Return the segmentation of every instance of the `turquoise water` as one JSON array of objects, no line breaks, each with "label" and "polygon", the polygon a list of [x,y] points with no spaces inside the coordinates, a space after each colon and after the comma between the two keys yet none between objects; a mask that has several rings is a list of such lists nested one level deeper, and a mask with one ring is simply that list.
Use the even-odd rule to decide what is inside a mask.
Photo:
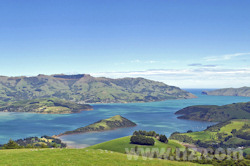
[{"label": "turquoise water", "polygon": [[226,96],[210,96],[200,95],[201,90],[188,90],[197,95],[199,98],[184,100],[169,100],[160,102],[144,103],[116,104],[97,104],[93,105],[94,109],[93,111],[84,111],[80,113],[74,114],[53,115],[45,114],[21,113],[0,113],[0,144],[6,143],[10,138],[15,140],[16,139],[33,136],[52,135],[56,135],[66,131],[71,130],[88,125],[102,119],[108,118],[115,115],[121,115],[133,121],[139,125],[137,127],[120,129],[106,132],[96,133],[91,133],[65,136],[61,137],[68,145],[75,147],[84,147],[124,136],[131,135],[133,131],[141,129],[144,130],[154,130],[159,133],[169,135],[175,131],[184,132],[188,130],[199,131],[204,129],[208,126],[214,124],[209,122],[204,122],[184,120],[177,119],[177,116],[173,114],[180,109],[192,105],[201,105],[205,104],[214,105],[222,105],[237,102],[245,102],[250,101],[250,97]]}]

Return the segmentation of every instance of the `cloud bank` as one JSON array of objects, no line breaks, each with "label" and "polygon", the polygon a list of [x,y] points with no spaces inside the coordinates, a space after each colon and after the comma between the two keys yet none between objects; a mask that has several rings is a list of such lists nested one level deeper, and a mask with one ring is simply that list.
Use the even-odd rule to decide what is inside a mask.
[{"label": "cloud bank", "polygon": [[117,72],[109,72],[95,73],[91,73],[93,76],[102,77],[120,78],[127,77],[142,77],[166,83],[166,84],[178,86],[182,88],[218,88],[235,87],[250,86],[250,68],[245,68],[231,69],[221,68],[205,67],[199,64],[194,66],[201,66],[200,68],[188,69],[154,69],[142,71]]}]

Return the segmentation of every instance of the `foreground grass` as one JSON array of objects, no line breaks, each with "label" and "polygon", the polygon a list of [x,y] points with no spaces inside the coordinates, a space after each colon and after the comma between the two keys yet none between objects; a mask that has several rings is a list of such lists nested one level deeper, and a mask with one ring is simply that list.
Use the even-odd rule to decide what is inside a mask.
[{"label": "foreground grass", "polygon": [[102,143],[88,147],[88,149],[100,149],[113,151],[121,153],[125,153],[125,148],[130,148],[128,149],[135,148],[135,146],[138,146],[140,148],[166,148],[171,148],[174,152],[175,148],[183,148],[185,147],[177,142],[178,141],[172,140],[168,140],[170,141],[166,144],[159,141],[155,139],[155,144],[154,146],[142,145],[130,144],[130,137],[132,136],[126,136],[128,137],[124,137],[116,139]]},{"label": "foreground grass", "polygon": [[109,166],[113,165],[126,166],[138,166],[142,165],[157,166],[191,166],[200,165],[194,163],[163,160],[155,159],[147,160],[143,160],[141,157],[137,160],[128,160],[127,155],[119,153],[109,151],[86,149],[17,149],[13,150],[0,150],[0,165],[17,166],[15,165],[35,166],[33,165],[50,166],[58,166],[62,165],[67,166],[97,166]]}]

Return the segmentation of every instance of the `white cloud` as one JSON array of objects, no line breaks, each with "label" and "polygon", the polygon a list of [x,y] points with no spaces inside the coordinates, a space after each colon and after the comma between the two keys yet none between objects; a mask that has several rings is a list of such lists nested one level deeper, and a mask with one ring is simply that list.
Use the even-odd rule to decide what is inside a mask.
[{"label": "white cloud", "polygon": [[158,63],[161,61],[150,60],[146,61],[142,61],[142,60],[137,59],[135,60],[130,61],[130,63],[140,63],[149,64]]},{"label": "white cloud", "polygon": [[114,78],[133,77],[142,77],[158,81],[161,81],[167,84],[177,86],[184,88],[218,88],[233,87],[250,86],[250,68],[229,69],[219,68],[196,68],[194,69],[156,69],[141,71],[119,72],[113,72],[93,73],[90,75],[97,76],[101,76]]},{"label": "white cloud", "polygon": [[207,61],[218,61],[229,60],[235,57],[247,55],[250,55],[250,53],[236,53],[234,54],[229,54],[221,56],[215,56],[205,57],[204,60]]}]

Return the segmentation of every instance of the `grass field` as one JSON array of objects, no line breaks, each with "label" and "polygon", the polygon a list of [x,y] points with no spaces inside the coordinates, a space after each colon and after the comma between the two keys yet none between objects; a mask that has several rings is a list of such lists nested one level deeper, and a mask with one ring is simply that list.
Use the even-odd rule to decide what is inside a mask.
[{"label": "grass field", "polygon": [[240,129],[242,128],[244,124],[250,124],[250,120],[246,120],[242,119],[240,120],[232,120],[231,123],[225,126],[220,129],[220,133],[225,133],[229,135],[232,135],[231,132],[233,129]]},{"label": "grass field", "polygon": [[[198,132],[184,133],[180,135],[186,135],[192,137],[193,140],[210,141],[216,141],[218,140],[217,133],[221,133],[225,135],[224,137],[231,135],[232,135],[231,132],[233,129],[237,129],[237,130],[241,129],[244,125],[245,124],[246,124],[250,125],[250,120],[248,119],[242,119],[238,120],[232,120],[230,121],[231,123],[224,126],[220,128],[221,129],[217,132],[208,131],[208,130]],[[240,142],[242,140],[236,139],[235,140],[236,142]]]},{"label": "grass field", "polygon": [[202,141],[216,140],[217,139],[216,132],[204,131],[200,131],[202,132],[196,132],[188,133],[184,134],[191,137],[195,140],[199,140],[198,139]]},{"label": "grass field", "polygon": [[191,166],[200,165],[194,163],[163,160],[155,159],[147,160],[143,160],[140,156],[138,160],[128,160],[127,155],[119,153],[108,151],[86,149],[31,149],[18,149],[14,150],[0,150],[0,165],[15,166],[23,165],[28,166],[34,166],[38,165],[45,166],[62,166],[60,165],[67,166],[113,166],[111,165],[120,166],[138,166],[142,165],[153,166]]},{"label": "grass field", "polygon": [[126,136],[128,137],[124,137],[116,139],[102,143],[88,147],[87,149],[100,149],[113,151],[122,153],[126,153],[125,148],[130,148],[128,149],[135,148],[135,146],[138,146],[138,148],[170,148],[173,150],[176,148],[183,148],[185,147],[177,142],[178,141],[172,140],[168,140],[170,141],[166,144],[159,141],[155,139],[155,144],[154,146],[142,145],[130,144],[130,136]]}]

